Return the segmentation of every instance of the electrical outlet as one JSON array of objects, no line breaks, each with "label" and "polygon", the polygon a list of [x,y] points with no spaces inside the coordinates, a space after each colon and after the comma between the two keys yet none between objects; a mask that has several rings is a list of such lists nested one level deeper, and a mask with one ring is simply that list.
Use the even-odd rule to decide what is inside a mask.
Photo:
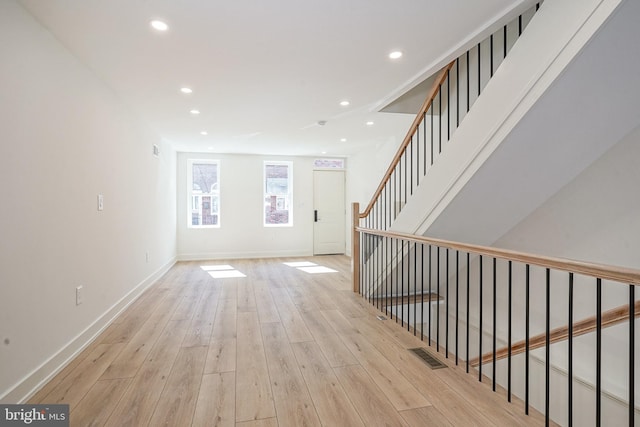
[{"label": "electrical outlet", "polygon": [[76,305],[80,305],[82,302],[82,294],[83,286],[77,286],[76,289]]}]

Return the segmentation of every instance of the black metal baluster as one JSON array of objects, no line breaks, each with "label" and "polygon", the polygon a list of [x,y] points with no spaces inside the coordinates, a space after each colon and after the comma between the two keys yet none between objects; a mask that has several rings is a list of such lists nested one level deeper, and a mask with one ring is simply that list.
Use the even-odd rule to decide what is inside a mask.
[{"label": "black metal baluster", "polygon": [[[369,271],[370,265],[369,260],[370,262],[369,255],[369,240],[371,240],[371,236],[369,234],[365,234],[365,243],[364,249],[365,247],[365,253],[367,256],[364,260],[368,263],[364,265],[367,267],[364,270],[364,277],[365,275],[364,282],[365,286],[364,287],[365,295],[364,295],[368,302],[370,302],[369,293]],[[369,224],[369,218],[368,217],[366,221],[368,226]]]},{"label": "black metal baluster", "polygon": [[423,331],[424,327],[424,244],[420,244],[421,252],[421,288],[421,341],[423,341],[424,335]]},{"label": "black metal baluster", "polygon": [[466,272],[466,344],[465,346],[466,354],[465,358],[466,362],[466,373],[469,373],[469,347],[470,341],[469,337],[470,315],[470,254],[468,251],[466,259],[467,263]]},{"label": "black metal baluster", "polygon": [[494,39],[494,34],[491,34],[490,39],[490,77],[493,77],[494,69],[494,57],[493,59],[494,53],[493,45]]},{"label": "black metal baluster", "polygon": [[433,115],[433,111],[434,109],[433,102],[431,102],[430,114],[431,124],[431,129],[430,127],[431,133],[431,140],[430,144],[431,148],[431,157],[430,162],[431,160],[431,166],[433,165],[434,161],[434,134]]},{"label": "black metal baluster", "polygon": [[407,165],[407,160],[408,156],[406,151],[405,149],[404,156],[403,154],[405,164],[404,167],[404,181],[405,185],[404,192],[404,204],[405,206],[408,200],[407,194],[408,186],[408,181],[407,174],[408,170]]},{"label": "black metal baluster", "polygon": [[427,129],[426,120],[426,110],[423,114],[423,120],[422,118],[423,128],[423,141],[425,146],[423,152],[423,166],[424,174],[426,177],[427,169],[427,146],[426,127]]},{"label": "black metal baluster", "polygon": [[[376,287],[375,292],[376,290],[376,306],[380,311],[380,292],[382,291],[381,286],[382,275],[380,274],[382,266],[382,262],[379,262],[381,253],[380,248],[380,241],[382,240],[380,236],[376,236],[376,245],[375,249],[376,261],[375,277]],[[377,218],[377,222],[380,223],[381,216],[379,211],[376,216]],[[380,204],[377,205],[381,208],[383,206]]]},{"label": "black metal baluster", "polygon": [[381,279],[380,268],[381,270],[380,253],[379,249],[381,237],[379,236],[374,236],[374,245],[373,249],[374,267],[374,301],[376,308],[380,308]]},{"label": "black metal baluster", "polygon": [[398,191],[399,203],[397,209],[397,214],[399,214],[402,209],[403,205],[402,192],[402,156],[399,160],[397,168],[398,170]]},{"label": "black metal baluster", "polygon": [[530,341],[529,343],[530,331],[530,265],[526,264],[525,293],[525,414],[529,416],[529,363]]},{"label": "black metal baluster", "polygon": [[393,300],[392,301],[393,287],[393,242],[393,238],[389,237],[387,243],[386,251],[387,259],[386,263],[387,267],[387,272],[385,275],[385,279],[388,285],[386,295],[386,301],[385,310],[387,314],[391,313],[391,319],[393,319],[393,314],[391,309]]},{"label": "black metal baluster", "polygon": [[596,427],[601,427],[601,370],[602,354],[601,350],[602,336],[602,280],[598,277],[596,288]]},{"label": "black metal baluster", "polygon": [[366,298],[367,284],[368,286],[367,277],[367,270],[366,266],[367,258],[367,253],[366,251],[369,237],[367,233],[362,233],[362,243],[364,249],[362,255],[362,259],[363,273],[361,279],[362,286],[361,287],[361,295]]},{"label": "black metal baluster", "polygon": [[362,274],[359,275],[358,290],[360,295],[362,295],[363,291],[363,287],[364,265],[364,250],[365,248],[364,233],[360,232],[358,236],[359,241],[361,250],[359,255],[360,259],[359,261],[361,269]]},{"label": "black metal baluster", "polygon": [[404,241],[402,238],[400,241],[400,255],[399,260],[401,267],[401,295],[400,293],[401,299],[400,309],[401,317],[401,326],[404,326],[404,322],[406,318],[404,314],[404,257]]},{"label": "black metal baluster", "polygon": [[442,86],[440,83],[438,92],[439,106],[438,124],[439,129],[438,138],[439,136],[438,148],[438,152],[440,155],[442,148]]},{"label": "black metal baluster", "polygon": [[380,236],[378,238],[378,246],[376,247],[376,251],[378,254],[378,258],[380,261],[380,265],[378,265],[378,310],[382,311],[384,307],[383,303],[384,293],[383,295],[384,289],[383,285],[384,275],[384,250],[383,252],[384,244],[384,237]]},{"label": "black metal baluster", "polygon": [[456,321],[455,330],[455,363],[457,367],[459,360],[459,250],[456,250],[456,288],[455,317]]},{"label": "black metal baluster", "polygon": [[507,369],[508,385],[507,390],[508,398],[508,402],[511,402],[512,396],[511,386],[512,368],[512,359],[511,361],[512,354],[512,262],[513,261],[509,260],[508,265],[508,354]]},{"label": "black metal baluster", "polygon": [[437,299],[438,301],[436,307],[436,349],[438,353],[440,349],[439,344],[440,330],[439,326],[440,322],[440,249],[441,249],[438,245],[436,255],[437,264],[436,267],[436,281]]},{"label": "black metal baluster", "polygon": [[416,314],[417,302],[416,294],[417,290],[417,244],[414,244],[414,278],[413,282],[414,284],[413,289],[414,299],[413,303],[414,307],[414,336],[416,336],[417,325],[416,321],[416,317],[417,313]]},{"label": "black metal baluster", "polygon": [[479,377],[479,381],[482,382],[482,349],[483,327],[483,318],[482,314],[483,296],[483,257],[481,254],[479,257]]},{"label": "black metal baluster", "polygon": [[497,262],[495,256],[493,259],[493,325],[492,350],[493,354],[492,363],[492,389],[495,393],[496,389],[496,361],[497,339],[496,337],[497,333],[497,273],[496,275],[497,270],[496,266]]},{"label": "black metal baluster", "polygon": [[[410,288],[411,284],[410,276],[411,266],[411,258],[410,254],[411,248],[411,243],[408,239],[407,244],[407,253],[406,257],[407,261],[407,314],[406,318],[407,330],[410,331],[410,318],[411,292]],[[404,254],[403,257],[404,259]]]},{"label": "black metal baluster", "polygon": [[401,239],[396,239],[396,262],[395,260],[396,268],[396,286],[394,306],[396,307],[396,324],[400,318],[401,323],[402,319],[400,316],[398,309],[398,300],[397,296],[402,293],[399,290],[402,283],[400,274],[402,261],[401,260],[401,246],[403,243]]},{"label": "black metal baluster", "polygon": [[394,202],[391,197],[394,192],[393,190],[392,183],[391,179],[390,178],[387,184],[388,190],[388,210],[389,211],[388,216],[388,227],[390,228],[394,218],[393,214],[393,210]]},{"label": "black metal baluster", "polygon": [[373,253],[373,239],[375,237],[371,234],[369,234],[369,240],[367,244],[368,248],[367,253],[369,255],[368,260],[369,268],[367,268],[367,297],[369,300],[369,304],[371,304],[373,299],[372,293],[371,291],[373,287],[373,275],[371,271],[373,267],[373,262],[371,254]]},{"label": "black metal baluster", "polygon": [[408,194],[412,195],[413,193],[413,136],[412,134],[410,145],[409,144],[410,152],[410,193]]},{"label": "black metal baluster", "polygon": [[635,383],[634,379],[635,371],[634,363],[635,359],[635,285],[629,285],[629,387],[628,410],[629,426],[633,427],[635,420]]},{"label": "black metal baluster", "polygon": [[481,89],[481,43],[478,43],[478,96],[480,95]]},{"label": "black metal baluster", "polygon": [[[391,270],[389,275],[391,283],[390,282],[391,291],[389,296],[390,302],[388,305],[388,310],[390,314],[390,319],[392,320],[394,319],[393,306],[393,295],[395,294],[394,289],[394,280],[395,272],[397,272],[397,262],[398,261],[394,261],[394,252],[393,250],[395,238],[390,238],[390,247],[391,261],[390,265]],[[397,317],[396,322],[397,324]],[[397,260],[397,256],[396,259]]]},{"label": "black metal baluster", "polygon": [[[370,266],[370,288],[369,290],[370,304],[375,305],[375,283],[376,279],[375,274],[376,265],[375,258],[375,244],[376,236],[372,234],[370,240],[370,250],[369,254],[370,254],[369,258]],[[372,228],[374,225],[374,220],[372,215]]]},{"label": "black metal baluster", "polygon": [[550,269],[546,267],[546,293],[545,291],[546,301],[545,326],[545,425],[549,427],[550,417],[550,341]]},{"label": "black metal baluster", "polygon": [[394,168],[392,173],[393,177],[393,219],[395,220],[397,217],[396,207],[397,205],[397,182],[396,171],[397,167],[395,168]]},{"label": "black metal baluster", "polygon": [[429,340],[429,346],[431,346],[432,338],[431,340],[432,332],[432,324],[431,320],[432,318],[431,314],[432,296],[432,247],[430,244],[429,247],[428,253],[429,259],[429,264],[428,268],[429,280],[428,279],[429,287],[429,299],[428,314],[429,320],[428,318]]},{"label": "black metal baluster", "polygon": [[[362,246],[361,260],[362,270],[360,282],[361,282],[360,289],[360,295],[366,299],[366,267],[367,269],[366,261],[366,257],[367,251],[366,253],[367,236],[363,231],[360,235],[361,239],[361,248]],[[366,219],[363,224],[366,225]]]},{"label": "black metal baluster", "polygon": [[419,185],[420,179],[420,124],[417,126],[416,133],[415,132],[417,144],[416,145],[416,167],[417,171],[416,176],[416,189]]},{"label": "black metal baluster", "polygon": [[450,139],[450,113],[451,109],[450,98],[450,70],[447,70],[447,141],[451,140]]},{"label": "black metal baluster", "polygon": [[507,44],[508,46],[507,37],[507,33],[508,33],[507,29],[507,25],[506,24],[503,28],[503,59],[506,58],[507,54]]},{"label": "black metal baluster", "polygon": [[460,99],[460,95],[459,74],[459,58],[457,58],[456,61],[456,130],[458,126],[459,128],[460,118],[460,111],[459,107]]},{"label": "black metal baluster", "polygon": [[385,205],[384,214],[384,230],[388,229],[389,225],[388,220],[390,217],[387,216],[387,206],[391,204],[389,203],[388,198],[388,181],[385,185],[384,190],[384,207]]},{"label": "black metal baluster", "polygon": [[572,427],[573,423],[573,349],[573,293],[574,277],[573,273],[569,273],[568,317],[568,427]]},{"label": "black metal baluster", "polygon": [[466,111],[469,112],[470,106],[470,51],[466,51],[466,77],[467,83],[466,87],[467,91],[466,95],[467,107]]},{"label": "black metal baluster", "polygon": [[446,250],[446,289],[445,294],[446,292],[445,303],[446,303],[445,310],[445,357],[448,358],[449,354],[449,345],[448,347],[449,341],[449,247]]},{"label": "black metal baluster", "polygon": [[519,37],[522,33],[522,27],[523,25],[522,16],[521,14],[518,18],[518,27]]}]

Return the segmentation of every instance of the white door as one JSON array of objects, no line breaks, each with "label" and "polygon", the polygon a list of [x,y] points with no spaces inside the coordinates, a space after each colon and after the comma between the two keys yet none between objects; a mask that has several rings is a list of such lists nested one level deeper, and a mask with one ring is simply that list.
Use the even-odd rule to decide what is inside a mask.
[{"label": "white door", "polygon": [[345,192],[344,171],[326,170],[316,170],[314,173],[314,255],[331,254],[345,254],[345,223],[346,219],[345,204]]}]

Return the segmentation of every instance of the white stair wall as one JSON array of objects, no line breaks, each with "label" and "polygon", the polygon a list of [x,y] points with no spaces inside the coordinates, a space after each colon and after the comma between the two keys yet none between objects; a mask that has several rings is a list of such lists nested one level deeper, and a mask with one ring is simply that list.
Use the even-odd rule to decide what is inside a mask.
[{"label": "white stair wall", "polygon": [[640,56],[629,54],[637,50],[638,30],[634,23],[640,17],[635,2],[615,0],[558,0],[546,2],[518,41],[459,128],[445,147],[443,153],[392,226],[393,230],[479,244],[491,244],[591,164],[639,123],[640,88],[634,81],[640,73]]}]

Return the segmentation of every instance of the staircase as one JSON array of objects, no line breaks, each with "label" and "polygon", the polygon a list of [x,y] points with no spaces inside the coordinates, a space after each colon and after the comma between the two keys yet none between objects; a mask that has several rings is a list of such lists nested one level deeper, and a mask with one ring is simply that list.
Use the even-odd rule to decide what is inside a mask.
[{"label": "staircase", "polygon": [[[627,254],[637,239],[604,238],[603,249],[580,248],[578,254],[606,264],[588,268],[565,259],[530,255],[531,251],[562,257],[573,256],[568,235],[562,245],[547,246],[531,223],[559,204],[552,198],[576,182],[582,182],[617,152],[635,153],[640,140],[640,86],[635,80],[640,73],[636,23],[640,17],[640,5],[632,1],[548,1],[543,3],[516,43],[507,40],[514,22],[503,27],[444,68],[374,196],[362,213],[354,206],[354,289],[407,329],[478,375],[480,381],[491,381],[494,389],[502,387],[526,401],[526,409],[535,408],[560,425],[618,425],[635,423],[635,285],[640,284],[640,272],[634,268],[614,267],[608,264],[638,265],[637,260]],[[482,89],[475,102],[465,103],[470,90]],[[485,68],[498,51],[505,61]],[[503,245],[520,252],[502,252],[488,245]],[[470,72],[475,55],[480,78]],[[529,382],[538,375],[546,380]]]}]

